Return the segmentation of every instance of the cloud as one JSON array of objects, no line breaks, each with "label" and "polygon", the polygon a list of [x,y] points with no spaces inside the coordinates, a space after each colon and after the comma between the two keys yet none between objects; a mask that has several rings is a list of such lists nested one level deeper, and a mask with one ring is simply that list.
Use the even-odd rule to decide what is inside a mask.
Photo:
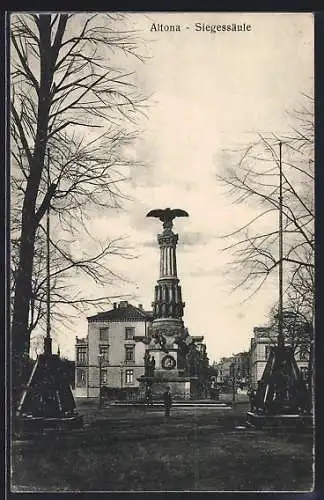
[{"label": "cloud", "polygon": [[[179,234],[179,238],[177,246],[177,250],[180,252],[183,252],[187,250],[192,251],[192,247],[197,247],[197,252],[199,246],[207,245],[210,241],[214,239],[214,235],[209,234],[201,232],[192,232],[184,232]],[[159,246],[155,238],[150,238],[152,239],[148,239],[142,243],[144,247],[153,247],[155,248]],[[187,248],[190,247],[190,249]]]},{"label": "cloud", "polygon": [[204,245],[214,238],[214,236],[206,233],[200,232],[184,232],[179,239],[178,247],[183,247],[196,245]]},{"label": "cloud", "polygon": [[209,277],[217,275],[219,275],[220,270],[217,267],[205,268],[200,267],[193,270],[188,273],[188,276],[196,278],[200,278]]},{"label": "cloud", "polygon": [[143,247],[156,248],[157,248],[158,244],[158,243],[152,240],[148,240],[143,243]]}]

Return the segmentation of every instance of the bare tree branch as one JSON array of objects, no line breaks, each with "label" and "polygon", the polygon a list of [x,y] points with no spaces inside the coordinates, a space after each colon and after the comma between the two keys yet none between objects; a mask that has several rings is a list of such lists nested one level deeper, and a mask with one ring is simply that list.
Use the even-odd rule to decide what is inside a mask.
[{"label": "bare tree branch", "polygon": [[274,133],[266,137],[259,133],[257,141],[245,147],[243,151],[230,151],[231,164],[224,164],[224,172],[216,177],[226,189],[228,194],[236,204],[248,203],[256,208],[256,215],[240,227],[221,237],[229,242],[222,250],[233,253],[232,274],[243,273],[243,278],[238,278],[236,289],[244,287],[247,289],[252,288],[251,297],[260,289],[279,263],[278,254],[278,226],[273,229],[276,222],[269,218],[279,210],[279,140],[283,143],[282,149],[283,153],[282,163],[283,173],[283,215],[284,225],[283,229],[284,241],[285,282],[288,283],[287,292],[291,289],[299,292],[303,298],[308,293],[308,302],[313,302],[314,286],[314,214],[313,185],[314,175],[313,171],[314,139],[313,99],[306,95],[307,103],[298,110],[294,110],[292,116],[297,124],[285,137],[278,138]]},{"label": "bare tree branch", "polygon": [[[138,88],[132,71],[124,69],[124,55],[143,60],[138,52],[139,42],[136,33],[122,28],[126,16],[99,14],[22,14],[11,15],[11,35],[12,45],[11,64],[12,112],[11,129],[13,140],[12,158],[15,165],[12,185],[13,215],[13,235],[12,274],[14,278],[12,332],[14,350],[19,356],[29,352],[30,332],[44,320],[46,270],[44,264],[44,237],[41,224],[43,216],[50,207],[56,238],[51,241],[52,296],[57,305],[95,303],[95,298],[78,296],[77,287],[65,286],[78,272],[100,285],[121,279],[113,270],[109,260],[113,257],[133,258],[132,254],[116,240],[103,244],[100,250],[82,257],[67,249],[73,238],[89,237],[89,215],[102,207],[107,210],[121,205],[127,195],[123,190],[122,181],[129,177],[130,170],[139,164],[128,159],[126,150],[137,135],[137,115],[144,107],[145,100]],[[70,242],[64,242],[61,237],[64,230],[70,233]],[[45,166],[49,160],[50,184],[49,189]],[[50,161],[46,156],[50,149]],[[56,309],[55,315],[62,314]],[[118,52],[120,57],[113,59]]]}]

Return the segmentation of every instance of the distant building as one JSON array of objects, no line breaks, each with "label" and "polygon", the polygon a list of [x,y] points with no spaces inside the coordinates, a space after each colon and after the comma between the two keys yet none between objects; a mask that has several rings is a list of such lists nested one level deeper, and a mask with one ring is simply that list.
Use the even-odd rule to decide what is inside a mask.
[{"label": "distant building", "polygon": [[221,384],[227,384],[229,380],[230,376],[230,368],[233,361],[233,357],[222,357],[220,361],[216,364],[216,368],[218,372],[217,381]]},{"label": "distant building", "polygon": [[[250,383],[253,388],[256,389],[257,383],[261,378],[269,355],[271,346],[276,345],[277,333],[270,327],[266,327],[254,327],[253,331],[254,335],[251,339],[250,352]],[[301,346],[295,348],[295,359],[299,369],[304,379],[307,380],[309,360],[309,349],[307,345]]]},{"label": "distant building", "polygon": [[[138,387],[139,383],[137,379],[144,374],[144,361],[145,343],[136,341],[136,337],[145,339],[152,321],[152,312],[144,310],[141,304],[137,308],[126,301],[113,304],[113,309],[88,317],[88,334],[86,338],[76,338],[75,397],[99,397],[99,387],[118,389],[127,387],[132,388]],[[101,381],[98,380],[101,374]]]},{"label": "distant building", "polygon": [[219,384],[226,385],[232,383],[233,373],[235,374],[235,379],[236,383],[244,386],[248,382],[249,374],[249,352],[241,352],[228,357],[223,357],[215,366],[218,372],[217,380]]},{"label": "distant building", "polygon": [[240,384],[244,386],[248,384],[249,379],[250,365],[250,357],[249,352],[244,351],[236,354],[233,357],[234,364],[235,368],[236,379]]}]

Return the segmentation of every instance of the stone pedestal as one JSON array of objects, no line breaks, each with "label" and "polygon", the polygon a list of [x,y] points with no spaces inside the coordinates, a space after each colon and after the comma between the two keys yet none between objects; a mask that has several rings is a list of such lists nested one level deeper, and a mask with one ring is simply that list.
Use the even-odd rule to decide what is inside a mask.
[{"label": "stone pedestal", "polygon": [[191,396],[190,389],[190,377],[182,377],[166,378],[156,376],[158,377],[143,377],[140,379],[140,394],[142,398],[144,398],[147,385],[151,387],[153,400],[162,400],[164,391],[165,392],[168,386],[170,387],[173,399],[176,400],[189,400]]},{"label": "stone pedestal", "polygon": [[285,414],[269,415],[261,414],[254,412],[248,412],[246,416],[247,416],[247,424],[251,427],[256,429],[273,430],[282,430],[284,433],[288,430],[304,432],[312,432],[313,428],[313,418],[311,415],[289,414]]}]

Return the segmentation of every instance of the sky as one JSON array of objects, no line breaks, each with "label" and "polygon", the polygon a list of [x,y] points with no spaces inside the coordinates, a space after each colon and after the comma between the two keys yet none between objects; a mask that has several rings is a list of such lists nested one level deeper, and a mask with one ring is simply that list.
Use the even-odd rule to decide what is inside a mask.
[{"label": "sky", "polygon": [[[99,238],[127,236],[127,241],[135,250],[136,260],[115,260],[114,269],[128,279],[104,290],[108,297],[117,294],[127,294],[134,305],[141,304],[148,310],[151,306],[153,293],[159,270],[159,250],[155,236],[162,230],[159,220],[146,218],[147,212],[154,208],[182,208],[190,214],[188,219],[175,219],[174,232],[178,233],[177,264],[185,307],[184,322],[192,335],[204,335],[210,361],[248,349],[254,326],[265,324],[269,310],[277,298],[275,277],[255,296],[246,302],[242,302],[246,295],[241,291],[233,292],[234,283],[229,271],[230,254],[221,250],[225,245],[221,236],[240,227],[257,213],[255,206],[235,206],[215,177],[223,168],[224,150],[247,144],[254,140],[257,132],[284,134],[290,124],[287,112],[297,107],[303,92],[311,92],[313,84],[313,15],[306,13],[290,14],[222,13],[129,13],[129,27],[139,30],[146,61],[129,62],[136,74],[136,84],[150,97],[145,117],[140,118],[141,133],[132,150],[135,159],[146,164],[131,171],[131,178],[122,186],[130,198],[121,211],[101,211],[91,219],[91,233]],[[74,336],[83,337],[87,335],[87,322],[85,314],[74,321],[70,331],[58,326],[55,336],[62,354],[74,360]],[[218,24],[246,23],[251,25],[251,30],[243,32],[195,32],[195,23]],[[181,32],[151,32],[152,23],[181,25]],[[107,310],[112,307],[107,299]]]}]

